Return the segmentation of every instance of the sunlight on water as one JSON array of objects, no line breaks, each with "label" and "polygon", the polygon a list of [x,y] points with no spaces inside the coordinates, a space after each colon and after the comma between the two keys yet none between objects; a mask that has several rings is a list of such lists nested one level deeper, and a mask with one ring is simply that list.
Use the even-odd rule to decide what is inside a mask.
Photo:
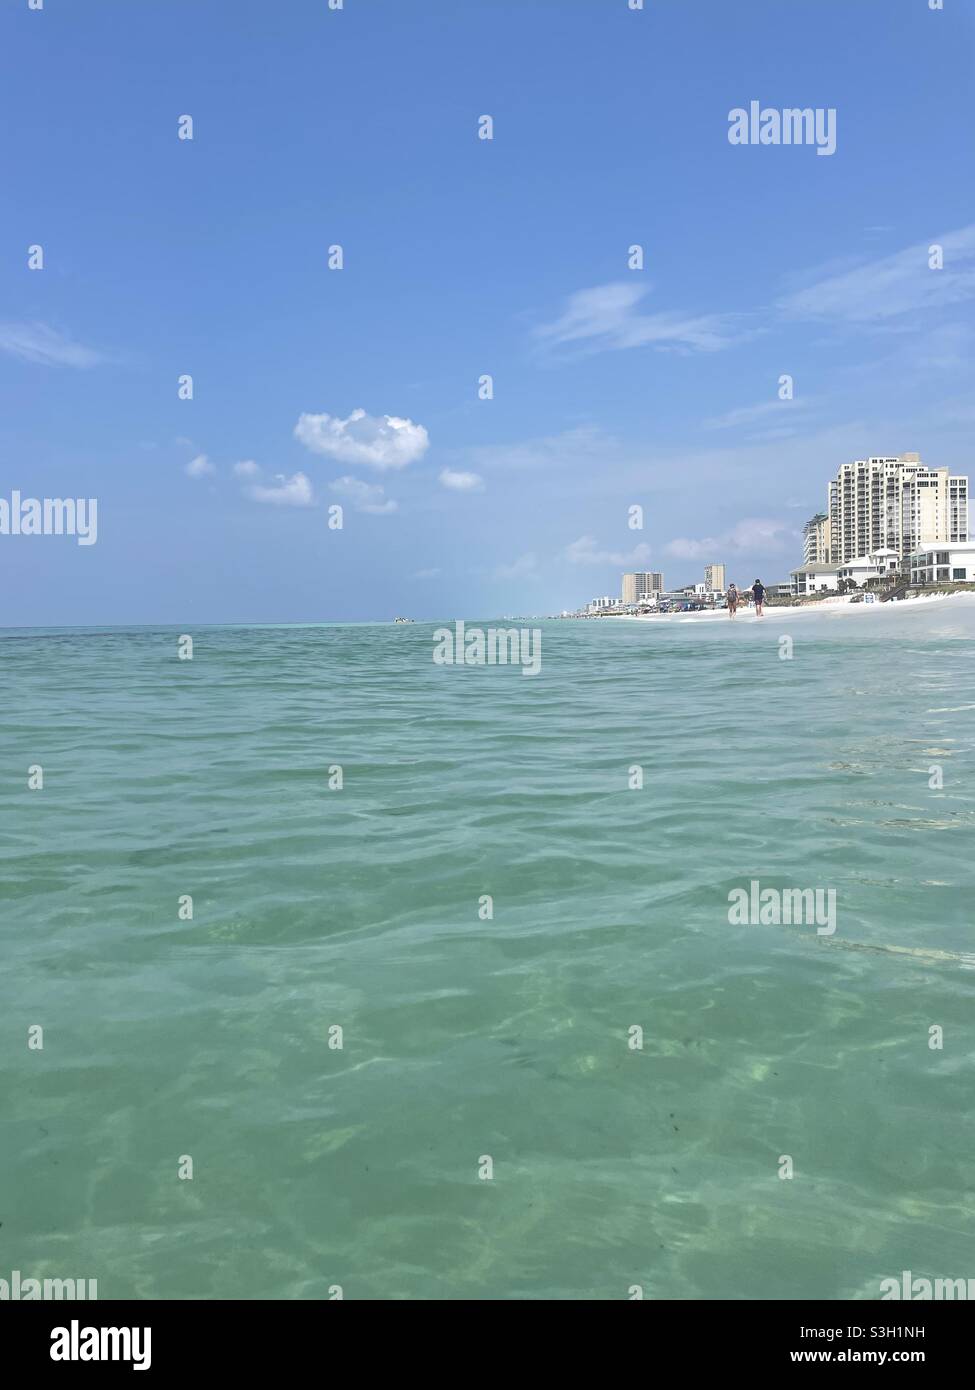
[{"label": "sunlight on water", "polygon": [[[632,1283],[663,1298],[876,1297],[880,1277],[906,1269],[968,1270],[975,1222],[971,1173],[973,742],[975,617],[959,611],[796,622],[772,611],[765,625],[543,622],[541,672],[434,665],[431,625],[199,629],[192,661],[178,661],[175,628],[4,635],[3,932],[3,1130],[0,1216],[6,1268],[98,1278],[100,1297],[324,1297],[338,1283],[348,1298],[625,1298]],[[765,888],[835,891],[836,925],[731,925],[728,895],[756,880]],[[27,790],[29,766],[43,766],[43,790]],[[42,1051],[25,1045],[32,1024],[44,1027]],[[779,659],[780,635],[794,637],[792,660]],[[193,1181],[178,1178],[181,1156],[193,1157]]]}]

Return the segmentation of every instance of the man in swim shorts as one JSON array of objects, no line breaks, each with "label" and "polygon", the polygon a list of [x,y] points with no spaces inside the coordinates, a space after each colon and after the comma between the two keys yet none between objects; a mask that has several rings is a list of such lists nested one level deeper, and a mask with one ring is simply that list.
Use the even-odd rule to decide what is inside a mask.
[{"label": "man in swim shorts", "polygon": [[734,619],[739,599],[739,594],[735,584],[731,582],[726,593],[726,601],[729,612],[729,616]]},{"label": "man in swim shorts", "polygon": [[763,609],[766,593],[766,589],[760,580],[756,579],[751,589],[756,609],[756,617],[761,618],[763,615]]}]

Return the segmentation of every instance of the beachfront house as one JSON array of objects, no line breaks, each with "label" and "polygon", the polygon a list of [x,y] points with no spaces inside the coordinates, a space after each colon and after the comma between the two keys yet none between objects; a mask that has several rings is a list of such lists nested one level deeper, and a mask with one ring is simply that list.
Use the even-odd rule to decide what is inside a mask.
[{"label": "beachfront house", "polygon": [[911,584],[916,586],[946,582],[975,582],[975,540],[946,544],[942,542],[922,543],[910,556],[910,566]]},{"label": "beachfront house", "polygon": [[857,557],[842,563],[837,570],[837,581],[852,581],[857,587],[864,587],[869,581],[879,579],[896,574],[900,567],[899,553],[893,549],[881,548],[869,554]]},{"label": "beachfront house", "polygon": [[838,587],[838,566],[819,561],[813,561],[804,564],[790,572],[791,582],[791,592],[793,596],[802,597],[817,593],[836,591]]}]

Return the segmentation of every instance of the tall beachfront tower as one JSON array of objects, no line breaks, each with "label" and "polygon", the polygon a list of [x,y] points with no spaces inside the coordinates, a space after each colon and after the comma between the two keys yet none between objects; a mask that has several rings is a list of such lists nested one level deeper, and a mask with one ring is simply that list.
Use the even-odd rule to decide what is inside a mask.
[{"label": "tall beachfront tower", "polygon": [[624,574],[622,580],[622,603],[627,604],[635,604],[646,594],[663,592],[663,574],[656,572],[637,572],[639,573]]},{"label": "tall beachfront tower", "polygon": [[825,564],[830,563],[830,519],[825,512],[814,515],[806,524],[803,533],[803,544],[804,564],[816,563]]},{"label": "tall beachfront tower", "polygon": [[830,533],[830,560],[837,565],[888,547],[906,560],[921,543],[929,541],[962,541],[968,538],[968,476],[950,474],[947,468],[927,468],[916,453],[906,453],[896,457],[877,457],[843,464],[828,489],[828,517]]},{"label": "tall beachfront tower", "polygon": [[705,567],[705,587],[708,592],[724,592],[726,588],[726,566],[722,564],[713,564]]}]

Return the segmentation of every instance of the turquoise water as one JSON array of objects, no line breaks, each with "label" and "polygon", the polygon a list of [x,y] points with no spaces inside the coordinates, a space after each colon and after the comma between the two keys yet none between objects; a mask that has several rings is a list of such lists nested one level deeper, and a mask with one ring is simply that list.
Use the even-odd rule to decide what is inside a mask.
[{"label": "turquoise water", "polygon": [[[194,660],[177,660],[178,629],[7,632],[0,641],[4,708],[0,789],[3,971],[0,987],[0,1276],[97,1278],[100,1297],[309,1298],[442,1299],[623,1299],[637,1283],[649,1298],[876,1298],[884,1276],[975,1276],[972,896],[975,601],[938,609],[727,623],[542,622],[542,671],[433,665],[432,625],[196,629]],[[755,878],[764,886],[836,889],[837,931],[829,938],[809,926],[729,926],[728,893]],[[26,1046],[31,1025],[44,1028],[42,1051]],[[26,788],[33,764],[43,766],[43,790]],[[795,1177],[779,1179],[779,1156],[791,1155]],[[944,1049],[928,1048],[931,1026],[944,1028]],[[943,767],[943,790],[928,787],[931,765]],[[643,789],[629,789],[630,766],[643,767]],[[778,656],[783,633],[795,640],[792,660]],[[343,789],[328,789],[332,765],[343,767]],[[177,915],[184,894],[193,895],[193,920]],[[192,1181],[177,1176],[182,1155],[193,1158]]]}]

